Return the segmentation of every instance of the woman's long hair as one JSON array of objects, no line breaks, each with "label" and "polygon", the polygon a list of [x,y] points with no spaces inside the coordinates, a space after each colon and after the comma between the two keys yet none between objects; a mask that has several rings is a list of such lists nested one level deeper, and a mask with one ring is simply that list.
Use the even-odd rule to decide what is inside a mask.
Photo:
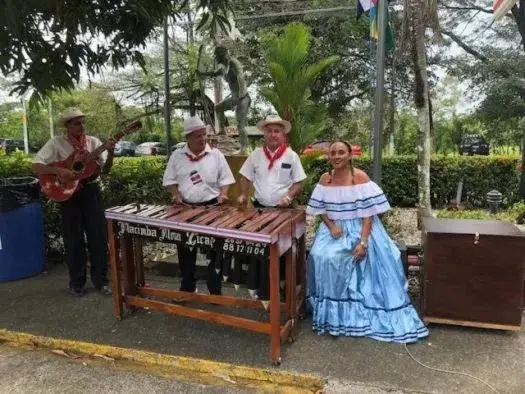
[{"label": "woman's long hair", "polygon": [[[355,184],[354,179],[354,171],[352,151],[351,144],[348,142],[344,140],[340,139],[336,139],[336,140],[331,141],[328,147],[329,151],[330,147],[336,143],[340,143],[344,144],[347,148],[350,156],[349,165],[352,177],[352,185],[354,185]],[[332,169],[329,173],[330,177],[327,183],[331,183],[332,177],[334,173],[334,169]]]}]

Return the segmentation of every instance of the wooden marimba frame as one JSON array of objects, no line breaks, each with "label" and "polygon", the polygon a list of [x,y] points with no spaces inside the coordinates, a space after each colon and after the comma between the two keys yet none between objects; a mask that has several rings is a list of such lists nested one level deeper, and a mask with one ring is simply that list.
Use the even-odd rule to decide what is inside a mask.
[{"label": "wooden marimba frame", "polygon": [[[270,208],[241,210],[231,206],[213,206],[203,207],[146,205],[134,203],[106,209],[113,294],[113,310],[118,320],[122,318],[124,304],[130,310],[137,308],[145,308],[236,327],[270,336],[271,360],[273,365],[280,365],[280,345],[286,340],[293,342],[296,335],[297,319],[304,314],[306,256],[305,237],[305,214],[304,210]],[[236,254],[267,256],[269,260],[270,299],[269,304],[269,322],[263,322],[226,314],[183,306],[155,299],[155,297],[166,299],[178,299],[227,306],[256,309],[264,309],[261,301],[225,295],[209,295],[150,287],[145,283],[142,244],[144,240],[173,243],[180,247],[185,244],[200,247],[204,249],[213,247]],[[285,255],[286,265],[285,284],[285,302],[280,301],[279,257]],[[281,312],[286,316],[281,326]]]}]

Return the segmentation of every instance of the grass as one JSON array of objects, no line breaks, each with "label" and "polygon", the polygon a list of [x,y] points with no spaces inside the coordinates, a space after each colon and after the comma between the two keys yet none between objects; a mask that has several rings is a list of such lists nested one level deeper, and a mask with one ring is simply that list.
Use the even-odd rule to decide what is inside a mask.
[{"label": "grass", "polygon": [[437,217],[442,218],[470,219],[485,220],[499,220],[514,223],[523,224],[525,219],[525,202],[523,201],[515,204],[510,207],[495,214],[491,214],[486,210],[469,210],[457,211],[441,210],[437,212]]}]

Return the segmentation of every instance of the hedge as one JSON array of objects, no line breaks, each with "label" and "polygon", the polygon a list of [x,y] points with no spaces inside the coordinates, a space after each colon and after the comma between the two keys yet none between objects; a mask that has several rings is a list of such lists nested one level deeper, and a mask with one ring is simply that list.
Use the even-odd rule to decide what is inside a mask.
[{"label": "hedge", "polygon": [[[479,157],[460,157],[434,156],[431,163],[431,182],[432,204],[434,208],[444,208],[455,195],[458,181],[463,177],[464,183],[462,200],[465,205],[472,208],[482,208],[486,207],[485,194],[492,189],[498,189],[504,196],[503,206],[509,206],[519,200],[518,190],[519,184],[519,158],[499,156]],[[169,203],[170,197],[161,184],[166,162],[166,157],[145,157],[141,158],[116,158],[111,174],[101,182],[106,206],[122,205],[133,202],[164,204]],[[400,207],[414,207],[417,202],[417,165],[415,156],[384,157],[382,186],[391,204]],[[321,174],[330,168],[326,159],[318,155],[309,155],[303,158],[303,164],[308,177],[304,190],[298,201],[303,204],[306,202]],[[0,178],[14,177],[31,175],[30,159],[21,154],[15,154],[10,156],[0,156]],[[47,200],[44,206],[46,219],[45,228],[48,241],[59,238],[60,231],[60,222],[58,205]],[[370,174],[371,160],[365,157],[355,159],[354,165]]]},{"label": "hedge", "polygon": [[[486,193],[495,188],[503,194],[503,205],[508,207],[519,200],[519,167],[520,161],[519,157],[493,156],[466,157],[460,156],[433,156],[431,160],[431,203],[434,208],[441,208],[447,206],[452,198],[455,198],[458,182],[463,178],[462,203],[469,208],[486,208]],[[384,158],[382,164],[382,187],[392,206],[405,207],[414,207],[417,203],[417,160],[415,156],[393,156]],[[302,202],[306,201],[321,174],[329,170],[331,166],[323,156],[314,157],[303,159],[305,170],[308,175],[308,181],[302,197]],[[363,170],[371,175],[372,162],[367,156],[354,159],[354,166]]]}]

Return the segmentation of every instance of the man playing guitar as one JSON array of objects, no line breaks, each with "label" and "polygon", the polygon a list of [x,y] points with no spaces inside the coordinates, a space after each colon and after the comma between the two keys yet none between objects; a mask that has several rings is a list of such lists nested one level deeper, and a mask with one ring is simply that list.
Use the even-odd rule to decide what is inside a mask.
[{"label": "man playing guitar", "polygon": [[[101,190],[96,181],[101,173],[108,173],[112,165],[115,141],[111,139],[105,143],[109,153],[103,151],[96,161],[98,165],[98,171],[88,178],[82,179],[76,192],[67,200],[60,203],[63,231],[63,238],[70,279],[69,288],[72,295],[80,297],[85,293],[87,258],[84,238],[84,232],[86,236],[91,266],[90,274],[93,285],[101,293],[105,295],[111,294],[111,290],[108,284],[107,273],[108,269],[107,232]],[[87,154],[102,146],[102,142],[98,138],[86,135],[85,122],[85,116],[78,108],[70,107],[63,112],[61,122],[66,129],[66,133],[51,139],[43,146],[33,159],[32,169],[37,175],[51,174],[56,175],[58,181],[67,184],[78,176],[71,169],[56,167],[51,164],[64,160],[76,151]]]}]

